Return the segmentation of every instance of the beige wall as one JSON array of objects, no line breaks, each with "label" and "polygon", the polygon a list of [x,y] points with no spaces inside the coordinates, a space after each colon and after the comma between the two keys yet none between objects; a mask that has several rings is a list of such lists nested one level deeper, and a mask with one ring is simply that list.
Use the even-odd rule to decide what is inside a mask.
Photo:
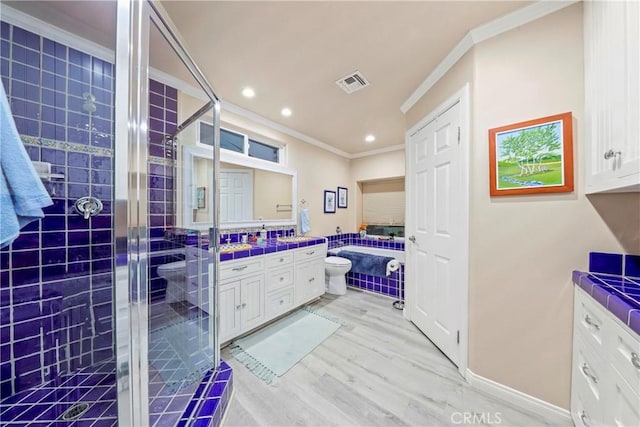
[{"label": "beige wall", "polygon": [[[272,141],[278,143],[287,145],[286,162],[285,167],[297,170],[298,190],[298,201],[305,200],[310,213],[311,235],[322,236],[336,233],[335,230],[338,225],[345,231],[354,224],[354,207],[351,202],[354,192],[351,184],[350,160],[299,140],[276,130],[254,122],[244,117],[223,110],[221,116],[221,126],[241,131],[266,142]],[[323,202],[324,190],[337,191],[338,186],[349,188],[349,203],[347,209],[336,209],[336,214],[323,214]]]},{"label": "beige wall", "polygon": [[[640,220],[636,212],[640,198],[637,194],[588,197],[584,196],[582,5],[576,4],[551,15],[479,44],[406,115],[409,128],[461,87],[466,78],[472,83],[472,134],[470,159],[469,368],[475,373],[564,408],[569,408],[571,355],[573,290],[570,272],[575,269],[587,269],[588,251],[640,252],[638,241]],[[574,144],[576,191],[567,194],[489,198],[487,129],[499,126],[571,110],[574,117]]]},{"label": "beige wall", "polygon": [[362,215],[362,183],[366,181],[372,181],[405,176],[405,150],[397,150],[390,152],[364,157],[356,158],[351,161],[351,178],[350,203],[353,207],[354,211],[354,221],[349,229],[343,229],[344,232],[357,232],[359,225],[363,222]]}]

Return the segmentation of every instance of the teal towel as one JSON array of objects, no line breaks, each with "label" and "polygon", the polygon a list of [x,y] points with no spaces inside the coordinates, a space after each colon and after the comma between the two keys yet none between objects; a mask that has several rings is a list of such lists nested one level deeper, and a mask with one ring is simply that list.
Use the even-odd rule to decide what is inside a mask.
[{"label": "teal towel", "polygon": [[4,87],[0,83],[0,240],[0,248],[9,245],[18,237],[21,228],[33,221],[44,217],[43,208],[53,203],[45,188],[37,174],[20,138],[13,120]]}]

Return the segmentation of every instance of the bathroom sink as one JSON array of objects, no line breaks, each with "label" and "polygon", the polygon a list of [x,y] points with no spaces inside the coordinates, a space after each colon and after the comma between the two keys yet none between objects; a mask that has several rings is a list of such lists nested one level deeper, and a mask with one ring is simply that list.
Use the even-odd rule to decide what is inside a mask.
[{"label": "bathroom sink", "polygon": [[312,239],[311,237],[303,236],[291,236],[289,237],[278,237],[277,240],[279,242],[291,243],[308,241]]},{"label": "bathroom sink", "polygon": [[228,243],[230,244],[226,244],[220,245],[220,253],[226,253],[238,251],[251,249],[253,247],[249,244],[235,243]]}]

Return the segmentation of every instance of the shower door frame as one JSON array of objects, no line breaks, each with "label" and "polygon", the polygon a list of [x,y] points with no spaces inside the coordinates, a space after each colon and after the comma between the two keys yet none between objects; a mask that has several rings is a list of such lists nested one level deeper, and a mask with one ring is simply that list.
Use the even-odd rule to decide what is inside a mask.
[{"label": "shower door frame", "polygon": [[[114,316],[118,418],[119,425],[149,426],[148,383],[149,286],[148,267],[149,250],[148,229],[148,191],[147,178],[149,99],[149,58],[150,28],[152,21],[213,103],[215,135],[219,135],[220,102],[202,73],[185,49],[177,30],[161,5],[152,1],[117,0],[115,132],[114,175],[114,238],[115,242],[114,271]],[[212,340],[215,366],[219,366],[220,354],[218,335],[218,298],[217,239],[219,227],[219,208],[217,203],[214,208],[210,243],[215,250],[213,254],[213,271],[209,283],[213,297],[214,308]],[[219,138],[215,138],[214,153],[214,185],[212,197],[218,197]]]}]

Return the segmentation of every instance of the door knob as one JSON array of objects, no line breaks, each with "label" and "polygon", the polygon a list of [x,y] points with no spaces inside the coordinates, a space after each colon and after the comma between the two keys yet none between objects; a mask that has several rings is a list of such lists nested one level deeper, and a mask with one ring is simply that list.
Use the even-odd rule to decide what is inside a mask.
[{"label": "door knob", "polygon": [[415,244],[416,242],[416,237],[413,235],[409,237],[408,240],[413,243]]}]

